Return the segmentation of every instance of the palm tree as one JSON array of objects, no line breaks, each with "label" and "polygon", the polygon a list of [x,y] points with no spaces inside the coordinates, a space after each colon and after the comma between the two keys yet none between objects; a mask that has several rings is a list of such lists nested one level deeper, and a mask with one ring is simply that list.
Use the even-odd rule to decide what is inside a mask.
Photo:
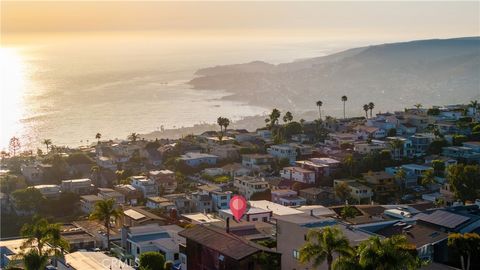
[{"label": "palm tree", "polygon": [[414,104],[414,107],[418,110],[422,107],[424,106],[420,103],[416,103],[418,104]]},{"label": "palm tree", "polygon": [[230,124],[230,120],[228,118],[224,118],[223,125],[225,133],[227,130],[227,128]]},{"label": "palm tree", "polygon": [[97,133],[95,137],[97,140],[98,145],[99,143],[102,135],[100,134],[102,133]]},{"label": "palm tree", "polygon": [[353,172],[355,163],[355,160],[352,154],[347,154],[344,159],[343,162],[344,164],[350,168],[350,174],[351,178],[353,176]]},{"label": "palm tree", "polygon": [[138,139],[139,135],[140,134],[138,134],[134,132],[132,133],[128,136],[128,139],[132,141],[133,142],[134,142]]},{"label": "palm tree", "polygon": [[283,120],[285,123],[290,122],[293,120],[293,116],[291,112],[287,111],[284,116],[283,119]]},{"label": "palm tree", "polygon": [[369,108],[368,104],[364,104],[363,106],[363,110],[364,110],[366,115],[366,119],[368,119],[368,112]]},{"label": "palm tree", "polygon": [[316,106],[318,107],[319,111],[319,118],[321,121],[322,117],[321,112],[321,108],[323,104],[323,102],[319,100],[319,101],[316,102]]},{"label": "palm tree", "polygon": [[346,102],[348,99],[349,98],[345,95],[341,97],[341,101],[343,102],[343,114],[345,120],[346,117],[345,110],[345,106]]},{"label": "palm tree", "polygon": [[312,262],[314,267],[318,267],[326,260],[327,262],[328,270],[332,270],[333,256],[335,253],[341,256],[346,256],[352,254],[352,248],[350,247],[348,239],[344,236],[341,230],[336,227],[326,227],[322,230],[312,229],[307,234],[307,242],[301,247],[299,260],[303,263]]},{"label": "palm tree", "polygon": [[46,147],[46,153],[48,153],[49,149],[49,147],[52,143],[53,142],[49,139],[45,139],[44,138],[43,143]]},{"label": "palm tree", "polygon": [[394,139],[389,142],[390,147],[393,149],[394,155],[394,159],[398,160],[399,158],[400,160],[401,152],[401,151],[404,145],[404,143],[402,140],[398,139]]},{"label": "palm tree", "polygon": [[48,255],[43,255],[39,254],[39,252],[34,249],[32,249],[23,255],[23,259],[22,259],[24,267],[25,270],[32,270],[45,269],[48,263]]},{"label": "palm tree", "polygon": [[476,100],[472,100],[471,102],[470,100],[470,104],[469,107],[470,105],[473,109],[473,113],[475,117],[477,111],[478,105],[478,101]]},{"label": "palm tree", "polygon": [[370,110],[370,116],[372,119],[372,112],[375,106],[376,105],[372,102],[371,101],[368,105],[368,106]]},{"label": "palm tree", "polygon": [[406,177],[407,179],[407,174],[405,170],[402,168],[400,168],[395,174],[395,178],[399,180],[401,184],[400,185],[402,191],[401,192],[402,196],[404,192],[405,183]]},{"label": "palm tree", "polygon": [[421,183],[424,186],[431,185],[429,184],[433,184],[437,181],[435,181],[434,171],[432,170],[428,170],[424,172],[422,176]]},{"label": "palm tree", "polygon": [[463,234],[457,233],[451,233],[448,237],[448,246],[453,249],[459,252],[462,270],[470,270],[470,264],[471,256],[476,253],[480,252],[480,238],[479,234],[475,233],[467,233]]},{"label": "palm tree", "polygon": [[[39,256],[47,255],[53,252],[57,257],[59,254],[57,249],[69,249],[68,242],[61,238],[60,231],[61,233],[60,224],[51,224],[44,218],[35,217],[32,223],[27,223],[22,227],[21,231],[21,235],[26,238],[26,239],[22,245],[22,249],[32,248],[36,247]],[[46,243],[50,244],[51,248],[46,248]]]},{"label": "palm tree", "polygon": [[105,228],[106,226],[107,233],[106,231],[107,237],[107,246],[109,250],[110,248],[110,227],[111,229],[110,223],[112,218],[115,220],[121,216],[121,214],[120,210],[116,207],[114,199],[109,199],[107,200],[103,200],[96,203],[95,206],[94,210],[90,216],[90,219],[99,221],[104,223]]},{"label": "palm tree", "polygon": [[223,136],[223,130],[224,118],[222,117],[218,117],[217,119],[217,123],[220,127],[221,130],[220,131],[219,139],[221,143]]},{"label": "palm tree", "polygon": [[271,129],[277,125],[278,123],[278,119],[280,118],[281,114],[279,110],[275,108],[274,108],[270,114],[269,113],[269,118],[265,119],[265,121],[270,128]]},{"label": "palm tree", "polygon": [[416,252],[415,247],[409,244],[405,236],[401,235],[395,235],[389,238],[382,239],[378,236],[374,236],[365,241],[360,244],[357,251],[359,255],[359,264],[365,269],[417,269],[419,264],[417,257],[414,253]]}]

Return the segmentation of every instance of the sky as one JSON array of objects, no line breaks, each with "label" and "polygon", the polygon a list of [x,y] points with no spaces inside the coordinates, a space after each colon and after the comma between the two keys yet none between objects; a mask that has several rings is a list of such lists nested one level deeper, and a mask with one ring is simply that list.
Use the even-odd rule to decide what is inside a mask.
[{"label": "sky", "polygon": [[16,34],[27,34],[49,32],[79,32],[158,31],[172,34],[211,35],[279,35],[283,36],[314,35],[342,38],[376,37],[381,38],[441,38],[480,35],[480,1],[460,2],[423,1],[419,2],[405,1],[399,2],[395,1],[313,2],[236,2],[232,1],[214,2],[173,2],[105,1],[101,2],[89,1],[62,1],[50,2],[32,1],[16,1],[1,1],[1,30],[3,38]]}]

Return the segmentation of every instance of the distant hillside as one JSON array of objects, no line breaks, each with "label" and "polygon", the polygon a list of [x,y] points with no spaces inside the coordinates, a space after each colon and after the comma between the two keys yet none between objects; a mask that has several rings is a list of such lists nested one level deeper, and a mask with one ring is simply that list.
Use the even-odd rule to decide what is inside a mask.
[{"label": "distant hillside", "polygon": [[324,101],[324,111],[330,115],[340,115],[342,109],[340,98],[344,94],[348,96],[347,111],[351,114],[363,114],[362,105],[372,100],[376,105],[375,111],[397,110],[418,103],[426,105],[436,105],[452,103],[465,103],[472,99],[480,99],[480,37],[471,37],[441,40],[425,40],[378,45],[352,49],[327,56],[274,65],[258,61],[250,63],[224,66],[202,69],[197,72],[198,77],[189,82],[197,89],[222,89],[233,93],[229,98],[267,107],[275,107],[297,111],[315,110],[315,100]]}]

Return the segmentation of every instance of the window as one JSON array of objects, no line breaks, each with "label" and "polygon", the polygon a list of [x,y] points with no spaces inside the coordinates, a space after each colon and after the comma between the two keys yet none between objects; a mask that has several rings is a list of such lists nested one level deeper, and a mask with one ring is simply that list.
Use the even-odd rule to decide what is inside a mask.
[{"label": "window", "polygon": [[258,221],[258,218],[252,218],[252,221]]},{"label": "window", "polygon": [[293,250],[293,257],[297,260],[299,260],[299,255],[300,255],[298,250]]},{"label": "window", "polygon": [[179,258],[179,253],[174,253],[174,260],[178,260]]}]

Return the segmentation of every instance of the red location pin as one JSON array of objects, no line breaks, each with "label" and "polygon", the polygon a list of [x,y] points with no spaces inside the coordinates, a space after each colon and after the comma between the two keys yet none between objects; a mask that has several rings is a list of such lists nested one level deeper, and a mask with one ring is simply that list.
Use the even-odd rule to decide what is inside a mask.
[{"label": "red location pin", "polygon": [[230,204],[229,204],[231,212],[232,212],[236,220],[239,221],[245,212],[247,207],[247,203],[246,199],[242,196],[238,195],[236,195],[230,200]]}]

